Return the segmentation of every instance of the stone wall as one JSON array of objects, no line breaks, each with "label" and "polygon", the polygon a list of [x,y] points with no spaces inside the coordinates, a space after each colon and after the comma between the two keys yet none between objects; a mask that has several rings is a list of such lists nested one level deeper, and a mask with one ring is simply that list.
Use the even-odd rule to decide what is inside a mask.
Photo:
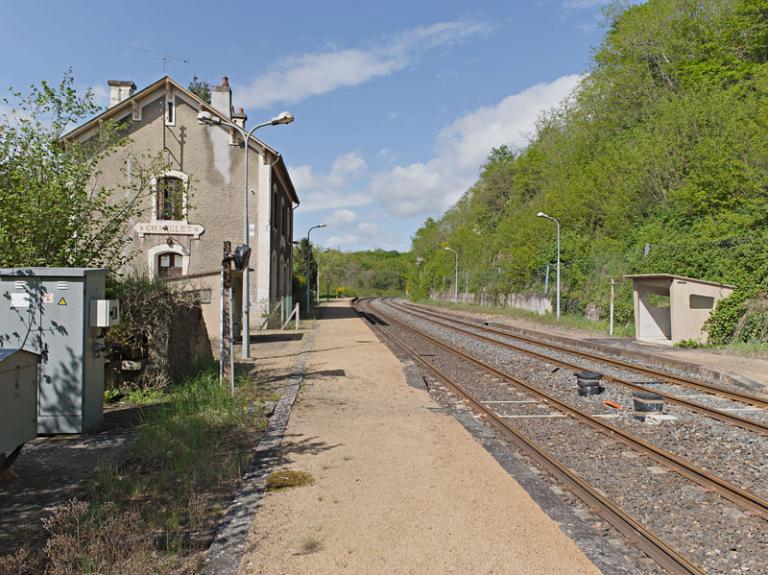
[{"label": "stone wall", "polygon": [[196,367],[213,361],[211,345],[200,305],[193,306],[181,305],[176,307],[169,336],[168,351],[170,377],[175,382]]},{"label": "stone wall", "polygon": [[[477,294],[469,292],[459,293],[458,296],[459,303],[475,304],[489,306],[506,307],[525,310],[542,315],[553,312],[553,306],[551,301],[544,296],[519,294],[515,293],[507,294],[490,294],[484,290]],[[440,301],[453,301],[453,291],[450,290],[441,292],[433,290],[430,294],[430,298]]]}]

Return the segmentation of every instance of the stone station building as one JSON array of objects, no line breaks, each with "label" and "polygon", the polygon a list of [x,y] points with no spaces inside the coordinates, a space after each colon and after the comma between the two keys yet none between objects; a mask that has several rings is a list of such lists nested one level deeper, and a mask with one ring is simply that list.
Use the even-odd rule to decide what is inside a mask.
[{"label": "stone station building", "polygon": [[[130,224],[127,234],[128,271],[166,278],[187,290],[198,290],[209,335],[215,339],[219,333],[220,311],[220,269],[224,241],[231,241],[233,248],[243,242],[243,142],[237,131],[225,125],[202,125],[196,118],[201,111],[223,121],[229,120],[244,128],[247,118],[242,108],[236,114],[232,105],[232,91],[226,76],[220,85],[211,87],[210,105],[166,75],[137,93],[135,83],[128,81],[110,81],[110,106],[106,111],[66,134],[64,140],[85,142],[97,134],[103,121],[112,120],[120,124],[131,141],[127,147],[102,161],[99,184],[115,190],[130,190],[136,182],[134,160],[141,157],[162,157],[163,170],[152,177],[142,205],[142,215]],[[259,139],[249,140],[249,243],[252,249],[250,268],[251,332],[262,324],[263,318],[283,297],[291,294],[293,212],[299,201],[282,156]],[[237,273],[233,278],[233,327],[236,335],[241,333],[242,303],[242,276]]]}]

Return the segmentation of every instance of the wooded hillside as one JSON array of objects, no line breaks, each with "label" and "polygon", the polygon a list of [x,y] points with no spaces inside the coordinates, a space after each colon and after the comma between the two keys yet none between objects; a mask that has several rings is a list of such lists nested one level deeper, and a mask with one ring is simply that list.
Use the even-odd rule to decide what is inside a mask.
[{"label": "wooded hillside", "polygon": [[[449,289],[453,276],[454,255],[442,249],[447,245],[459,251],[460,285],[463,289],[466,271],[470,291],[542,293],[545,266],[555,261],[555,224],[536,215],[540,210],[559,219],[562,225],[563,305],[566,311],[582,313],[590,303],[607,310],[609,278],[629,273],[672,273],[739,285],[739,302],[765,288],[768,275],[768,40],[768,0],[653,0],[615,13],[577,92],[564,105],[542,117],[528,146],[518,151],[503,147],[491,151],[477,182],[452,209],[437,220],[428,219],[413,237],[412,260],[424,263],[410,271],[410,284],[417,295],[425,295],[432,289]],[[625,321],[631,317],[631,286],[623,282],[619,292],[619,319]],[[745,304],[739,303],[730,313],[730,324],[720,330],[728,336]]]}]

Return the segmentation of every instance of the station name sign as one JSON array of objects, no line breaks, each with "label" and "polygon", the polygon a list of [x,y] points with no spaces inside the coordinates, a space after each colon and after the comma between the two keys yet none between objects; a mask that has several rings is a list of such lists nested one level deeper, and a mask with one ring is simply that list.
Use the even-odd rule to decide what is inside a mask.
[{"label": "station name sign", "polygon": [[146,235],[190,235],[197,239],[204,233],[205,229],[201,224],[190,224],[179,222],[159,221],[150,223],[138,223],[134,225],[134,231],[142,238]]}]

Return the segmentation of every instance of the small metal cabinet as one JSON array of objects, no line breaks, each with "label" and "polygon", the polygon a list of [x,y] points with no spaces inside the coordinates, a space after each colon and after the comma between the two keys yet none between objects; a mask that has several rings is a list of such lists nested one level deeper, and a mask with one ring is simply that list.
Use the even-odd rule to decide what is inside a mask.
[{"label": "small metal cabinet", "polygon": [[103,417],[103,396],[104,376],[103,339],[106,328],[98,325],[116,320],[118,309],[102,309],[103,318],[98,316],[99,303],[91,313],[91,302],[105,299],[105,284],[106,270],[82,268],[32,268],[0,269],[0,346],[7,348],[20,348],[41,355],[38,397],[37,430],[39,434],[82,433],[98,427]]},{"label": "small metal cabinet", "polygon": [[8,456],[18,447],[37,436],[37,428],[38,367],[40,356],[31,352],[14,349],[0,349],[0,458]]}]

